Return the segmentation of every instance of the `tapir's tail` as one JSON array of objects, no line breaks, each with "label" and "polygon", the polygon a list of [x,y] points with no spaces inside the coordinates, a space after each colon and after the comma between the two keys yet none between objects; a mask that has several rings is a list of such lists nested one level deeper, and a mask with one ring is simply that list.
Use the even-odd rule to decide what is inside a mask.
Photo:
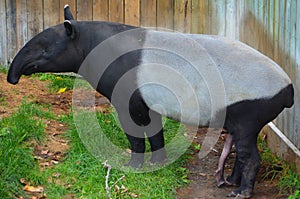
[{"label": "tapir's tail", "polygon": [[286,93],[284,93],[286,100],[286,104],[284,105],[288,108],[292,107],[292,106],[294,103],[294,89],[292,84],[291,84],[287,86],[284,92]]}]

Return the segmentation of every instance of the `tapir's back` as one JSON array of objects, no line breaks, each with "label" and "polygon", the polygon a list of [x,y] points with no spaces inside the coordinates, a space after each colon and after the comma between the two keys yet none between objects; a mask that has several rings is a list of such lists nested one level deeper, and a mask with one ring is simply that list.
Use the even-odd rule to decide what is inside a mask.
[{"label": "tapir's back", "polygon": [[142,65],[139,70],[138,75],[138,85],[144,85],[141,89],[141,93],[147,105],[153,109],[168,116],[170,116],[187,123],[198,123],[200,120],[200,125],[206,125],[217,112],[235,103],[247,100],[265,99],[270,98],[277,94],[284,88],[292,82],[284,71],[273,61],[250,47],[240,42],[227,39],[222,37],[205,35],[178,34],[153,31],[149,31],[146,35],[144,43],[144,47],[150,49],[143,51],[142,59]]}]

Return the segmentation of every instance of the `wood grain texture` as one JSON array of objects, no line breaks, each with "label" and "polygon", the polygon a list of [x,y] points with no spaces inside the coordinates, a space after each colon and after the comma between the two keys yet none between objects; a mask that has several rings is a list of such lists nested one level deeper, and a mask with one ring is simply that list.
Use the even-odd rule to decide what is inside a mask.
[{"label": "wood grain texture", "polygon": [[16,5],[16,16],[17,16],[16,20],[17,38],[17,50],[21,49],[26,42],[28,41],[27,30],[27,11],[26,6],[27,8],[27,4],[26,0],[17,0]]},{"label": "wood grain texture", "polygon": [[6,0],[6,7],[7,5],[6,12],[6,19],[7,37],[7,48],[8,62],[10,63],[17,52],[17,33],[16,8],[16,0]]},{"label": "wood grain texture", "polygon": [[192,1],[190,0],[175,0],[174,3],[174,30],[177,31],[186,33],[190,33],[191,31],[191,21],[192,5]]},{"label": "wood grain texture", "polygon": [[141,26],[143,27],[147,27],[156,28],[157,24],[157,5],[156,0],[141,0],[140,7],[141,5],[140,11],[141,9]]},{"label": "wood grain texture", "polygon": [[7,34],[6,17],[6,1],[0,1],[0,25],[1,23],[0,30],[0,64],[2,64],[6,65],[7,63],[8,58],[7,51],[8,49],[7,44]]},{"label": "wood grain texture", "polygon": [[60,23],[60,1],[58,0],[44,0],[44,20],[44,27],[45,29],[51,26],[56,25]]},{"label": "wood grain texture", "polygon": [[93,0],[93,20],[96,21],[100,20],[103,21],[108,21],[109,19],[109,14],[108,10],[109,6],[109,0]]},{"label": "wood grain texture", "polygon": [[125,0],[125,24],[136,26],[140,26],[140,0]]},{"label": "wood grain texture", "polygon": [[160,28],[164,29],[173,30],[174,26],[174,16],[173,18],[174,12],[174,1],[170,0],[157,0],[157,27]]},{"label": "wood grain texture", "polygon": [[113,22],[124,23],[124,1],[122,0],[110,0],[109,3],[109,21]]},{"label": "wood grain texture", "polygon": [[77,20],[84,21],[89,21],[93,20],[93,0],[77,0]]}]

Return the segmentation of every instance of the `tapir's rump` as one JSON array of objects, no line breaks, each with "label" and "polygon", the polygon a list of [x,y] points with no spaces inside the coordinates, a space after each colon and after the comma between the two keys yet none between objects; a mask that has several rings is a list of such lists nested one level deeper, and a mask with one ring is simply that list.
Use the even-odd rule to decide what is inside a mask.
[{"label": "tapir's rump", "polygon": [[[143,98],[149,107],[158,112],[186,123],[202,126],[206,126],[216,113],[233,104],[247,100],[268,99],[274,96],[292,82],[284,71],[273,61],[252,48],[240,42],[217,36],[205,35],[181,34],[177,33],[163,32],[148,30],[144,42],[144,50],[142,52],[141,65],[138,70],[137,77],[137,85],[143,85],[140,89]],[[212,105],[216,106],[212,111]],[[214,94],[216,97],[214,101]]]}]

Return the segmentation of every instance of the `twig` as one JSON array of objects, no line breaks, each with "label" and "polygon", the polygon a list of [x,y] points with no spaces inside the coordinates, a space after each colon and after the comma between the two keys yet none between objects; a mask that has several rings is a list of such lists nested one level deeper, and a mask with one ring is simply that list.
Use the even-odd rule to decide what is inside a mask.
[{"label": "twig", "polygon": [[110,189],[114,187],[118,182],[125,178],[125,175],[124,175],[118,179],[110,188]]},{"label": "twig", "polygon": [[109,178],[111,169],[111,165],[109,165],[107,159],[106,161],[102,163],[104,167],[108,169],[107,172],[105,183],[106,191],[108,198],[111,198],[111,194],[110,192],[111,188],[109,186]]}]

